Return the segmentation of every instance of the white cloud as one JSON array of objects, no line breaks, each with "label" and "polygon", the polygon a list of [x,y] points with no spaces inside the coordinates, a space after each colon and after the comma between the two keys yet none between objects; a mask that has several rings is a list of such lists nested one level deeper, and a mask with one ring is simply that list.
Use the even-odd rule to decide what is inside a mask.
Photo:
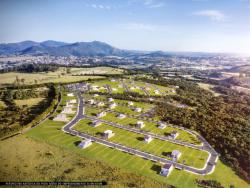
[{"label": "white cloud", "polygon": [[160,2],[157,0],[144,0],[144,3],[143,4],[149,8],[160,8],[164,6],[165,4],[161,2]]},{"label": "white cloud", "polygon": [[157,25],[148,24],[142,23],[131,22],[131,23],[124,24],[120,24],[120,25],[123,29],[130,30],[136,30],[151,31],[155,31],[157,29]]},{"label": "white cloud", "polygon": [[110,10],[111,8],[111,6],[99,4],[94,4],[88,5],[88,4],[85,6],[90,7],[95,9],[99,9]]},{"label": "white cloud", "polygon": [[193,13],[194,15],[207,17],[214,21],[225,21],[226,17],[221,11],[217,10],[204,10],[196,12]]}]

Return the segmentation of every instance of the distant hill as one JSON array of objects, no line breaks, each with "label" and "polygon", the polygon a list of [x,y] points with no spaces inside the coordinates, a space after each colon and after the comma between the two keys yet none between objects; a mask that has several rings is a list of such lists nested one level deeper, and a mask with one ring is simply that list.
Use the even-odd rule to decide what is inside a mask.
[{"label": "distant hill", "polygon": [[128,55],[132,53],[132,51],[122,50],[121,50],[110,45],[106,43],[97,41],[89,42],[84,42],[68,43],[49,40],[47,41],[41,42],[27,41],[16,43],[12,43],[0,44],[0,55],[40,55],[44,54],[56,56],[71,56],[69,55],[78,56],[101,56],[116,55],[123,56]]}]

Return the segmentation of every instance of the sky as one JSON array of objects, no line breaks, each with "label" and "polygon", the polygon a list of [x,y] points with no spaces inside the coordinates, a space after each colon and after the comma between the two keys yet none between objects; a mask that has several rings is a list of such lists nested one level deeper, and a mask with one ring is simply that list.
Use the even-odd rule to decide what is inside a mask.
[{"label": "sky", "polygon": [[245,53],[250,54],[250,0],[0,0],[0,43],[20,42],[26,40],[42,41],[47,40],[54,40],[68,42],[75,42],[92,41],[96,40],[104,42],[121,49],[140,50],[184,51],[203,52],[224,52]]}]

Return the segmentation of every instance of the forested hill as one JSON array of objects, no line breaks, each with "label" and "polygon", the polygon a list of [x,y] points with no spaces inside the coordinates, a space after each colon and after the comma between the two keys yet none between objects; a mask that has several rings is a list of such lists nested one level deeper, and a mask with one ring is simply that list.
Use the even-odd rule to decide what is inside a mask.
[{"label": "forested hill", "polygon": [[[221,86],[216,89],[223,95],[216,97],[210,92],[202,89],[195,84],[182,80],[166,80],[162,81],[151,81],[163,85],[178,85],[181,87],[177,91],[177,96],[166,96],[165,101],[175,100],[193,107],[190,109],[182,108],[178,108],[166,103],[159,105],[157,109],[157,114],[161,116],[162,119],[168,122],[186,127],[200,132],[207,140],[221,155],[223,161],[233,167],[239,175],[249,182],[250,182],[250,168],[249,164],[250,158],[250,142],[249,138],[250,132],[250,96],[248,95],[238,93],[233,90]],[[145,81],[150,82],[150,79]]]}]

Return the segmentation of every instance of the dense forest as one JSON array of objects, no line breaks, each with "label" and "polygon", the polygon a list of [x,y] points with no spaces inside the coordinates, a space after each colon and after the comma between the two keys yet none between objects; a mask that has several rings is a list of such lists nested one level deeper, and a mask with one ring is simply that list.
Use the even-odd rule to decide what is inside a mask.
[{"label": "dense forest", "polygon": [[[52,84],[46,88],[39,88],[31,87],[27,89],[22,89],[18,88],[14,89],[4,89],[0,91],[0,97],[2,102],[4,102],[5,106],[1,106],[0,111],[0,137],[2,137],[13,133],[23,128],[32,121],[37,118],[51,105],[55,97],[56,93],[56,89]],[[44,99],[37,104],[33,106],[23,105],[20,106],[15,103],[15,100],[24,100],[28,101],[30,99],[39,97]]]},{"label": "dense forest", "polygon": [[168,95],[165,99],[166,102],[171,98],[186,104],[192,107],[191,109],[178,108],[164,102],[159,104],[156,112],[161,118],[167,122],[183,126],[200,132],[208,141],[221,155],[222,160],[236,170],[239,175],[249,182],[250,182],[250,168],[249,164],[250,158],[250,141],[249,137],[250,133],[250,96],[242,94],[222,86],[219,86],[215,89],[223,94],[218,97],[216,97],[210,92],[200,88],[195,83],[189,82],[183,79],[171,80],[161,79],[157,80],[141,79],[141,80],[165,86],[172,85],[176,85],[181,86],[177,90],[178,95],[170,97]]},{"label": "dense forest", "polygon": [[53,71],[53,72],[57,70],[58,70],[59,66],[58,65],[46,64],[36,64],[30,63],[28,64],[21,64],[21,65],[9,68],[0,70],[1,71],[0,73],[13,72],[31,73],[40,72],[46,72]]}]

